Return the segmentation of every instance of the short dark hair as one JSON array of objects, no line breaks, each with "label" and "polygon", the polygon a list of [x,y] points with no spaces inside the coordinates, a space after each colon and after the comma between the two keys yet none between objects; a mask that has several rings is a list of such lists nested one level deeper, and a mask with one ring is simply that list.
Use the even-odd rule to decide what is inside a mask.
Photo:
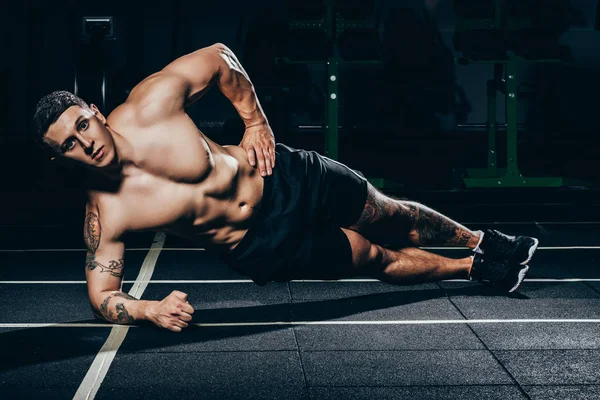
[{"label": "short dark hair", "polygon": [[62,113],[72,106],[77,105],[85,109],[89,109],[88,104],[79,97],[67,91],[55,91],[43,97],[37,104],[33,119],[35,132],[34,137],[34,141],[45,150],[56,153],[60,150],[57,147],[44,139],[50,125],[56,122]]}]

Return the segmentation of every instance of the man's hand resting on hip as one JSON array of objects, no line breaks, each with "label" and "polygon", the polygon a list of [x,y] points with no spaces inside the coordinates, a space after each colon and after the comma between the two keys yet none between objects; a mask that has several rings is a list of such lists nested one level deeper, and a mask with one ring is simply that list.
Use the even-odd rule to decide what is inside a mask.
[{"label": "man's hand resting on hip", "polygon": [[275,165],[275,139],[272,130],[268,124],[269,123],[262,123],[260,124],[247,127],[239,146],[245,149],[247,152],[250,165],[254,166],[258,163],[259,171],[263,177],[272,174],[272,170]]},{"label": "man's hand resting on hip", "polygon": [[159,327],[168,329],[175,332],[181,332],[182,329],[187,327],[189,322],[192,320],[193,308],[187,300],[187,294],[179,291],[174,291],[160,302],[154,303],[147,310],[148,316],[148,320],[152,322]]}]

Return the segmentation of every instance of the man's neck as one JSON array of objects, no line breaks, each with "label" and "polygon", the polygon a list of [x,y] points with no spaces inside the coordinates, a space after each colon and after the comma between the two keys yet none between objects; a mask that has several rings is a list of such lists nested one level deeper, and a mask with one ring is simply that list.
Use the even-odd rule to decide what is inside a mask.
[{"label": "man's neck", "polygon": [[125,177],[126,173],[126,167],[134,163],[133,152],[133,148],[130,142],[123,136],[107,125],[107,127],[113,138],[115,153],[115,164],[100,172],[112,180],[118,179],[119,180]]}]

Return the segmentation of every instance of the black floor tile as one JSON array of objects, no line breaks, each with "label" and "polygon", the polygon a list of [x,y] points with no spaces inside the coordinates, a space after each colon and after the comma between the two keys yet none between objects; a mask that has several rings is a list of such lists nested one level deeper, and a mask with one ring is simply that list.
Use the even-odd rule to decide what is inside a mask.
[{"label": "black floor tile", "polygon": [[600,318],[600,299],[559,299],[555,298],[541,299],[494,298],[476,297],[469,298],[461,297],[453,297],[453,302],[468,319],[596,319]]},{"label": "black floor tile", "polygon": [[542,386],[524,386],[523,388],[532,400],[596,400],[600,398],[600,385],[580,385],[554,386],[544,385]]},{"label": "black floor tile", "polygon": [[222,284],[149,284],[143,296],[144,300],[162,300],[175,290],[188,294],[188,300],[195,310],[193,317],[193,323],[222,323],[290,321],[290,300],[287,284],[272,284],[262,287],[252,284],[242,283],[228,284]]},{"label": "black floor tile", "polygon": [[431,325],[311,325],[299,326],[295,328],[300,351],[371,350],[449,350],[468,349],[475,350],[485,348],[467,326],[463,324],[450,324],[442,325],[435,324]]},{"label": "black floor tile", "polygon": [[303,300],[333,300],[340,299],[359,298],[363,296],[391,294],[402,292],[417,292],[436,291],[440,289],[435,283],[407,286],[394,285],[380,282],[337,282],[291,282],[290,287],[292,299],[296,301]]},{"label": "black floor tile", "polygon": [[[7,281],[11,280],[24,281],[53,281],[72,280],[81,281],[85,280],[85,262],[86,252],[83,250],[63,252],[58,251],[48,252],[16,252],[4,253],[0,252],[0,279]],[[125,255],[124,279],[129,280],[135,280],[146,256],[148,252],[135,250],[136,251],[125,251]]]},{"label": "black floor tile", "polygon": [[600,294],[600,282],[588,282],[587,285],[595,291]]},{"label": "black floor tile", "polygon": [[509,377],[488,351],[480,350],[452,350],[446,351],[344,351],[302,352],[302,359],[306,374],[308,386],[395,386],[418,385],[480,385],[509,384],[513,383]]},{"label": "black floor tile", "polygon": [[[12,390],[16,387],[23,387],[26,393],[33,393],[46,388],[47,395],[51,389],[54,394],[54,389],[77,388],[80,384],[100,349],[110,333],[110,328],[30,328],[28,329],[4,329],[0,334],[0,392],[4,390]],[[75,393],[73,389],[71,396]]]},{"label": "black floor tile", "polygon": [[241,279],[248,280],[249,278],[240,275],[234,271],[216,256],[206,251],[174,250],[163,249],[156,264],[153,279],[160,280],[237,280]]},{"label": "black floor tile", "polygon": [[310,400],[336,400],[340,399],[349,400],[370,400],[374,399],[383,400],[412,399],[445,400],[451,399],[472,400],[504,400],[508,399],[515,400],[526,398],[519,390],[516,386],[504,385],[495,385],[491,386],[422,386],[400,387],[309,387]]},{"label": "black floor tile", "polygon": [[600,324],[596,323],[505,323],[497,324],[471,324],[472,328],[489,349],[496,350],[532,350],[555,349],[600,349]]},{"label": "black floor tile", "polygon": [[152,329],[130,329],[126,339],[119,350],[120,354],[145,352],[160,353],[174,353],[213,352],[226,351],[230,352],[259,351],[297,351],[297,345],[292,328],[288,326],[213,327],[197,327],[191,326],[179,333],[174,333],[166,330]]},{"label": "black floor tile", "polygon": [[393,294],[371,295],[354,298],[305,302],[294,301],[292,316],[294,321],[350,320],[371,321],[391,320],[389,321],[405,320],[464,319],[447,299],[436,299],[424,298],[419,295],[410,295],[410,292],[399,292]]},{"label": "black floor tile", "polygon": [[600,353],[596,350],[531,350],[529,351],[494,351],[497,357],[517,381],[520,385],[584,385],[589,384],[600,385]]},{"label": "black floor tile", "polygon": [[0,286],[0,323],[48,323],[71,322],[94,322],[94,316],[90,308],[86,284],[79,284],[5,284]]},{"label": "black floor tile", "polygon": [[96,399],[111,399],[117,398],[148,399],[179,398],[185,397],[209,399],[247,399],[254,398],[267,399],[303,399],[307,397],[300,359],[297,352],[279,351],[275,352],[240,352],[156,354],[117,354],[105,379],[97,395]]},{"label": "black floor tile", "polygon": [[[90,306],[86,284],[0,284],[0,323],[56,323],[75,322],[102,323],[94,317]],[[132,284],[123,284],[123,291],[128,292]]]},{"label": "black floor tile", "polygon": [[47,388],[43,387],[39,388],[22,385],[0,384],[0,398],[7,399],[31,399],[66,400],[72,400],[79,386],[67,387],[57,387]]}]

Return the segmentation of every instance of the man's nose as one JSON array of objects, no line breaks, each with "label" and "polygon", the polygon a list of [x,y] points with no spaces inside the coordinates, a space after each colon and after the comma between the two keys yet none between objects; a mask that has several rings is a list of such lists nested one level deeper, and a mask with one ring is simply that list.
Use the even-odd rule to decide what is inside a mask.
[{"label": "man's nose", "polygon": [[89,154],[91,153],[93,149],[94,141],[92,140],[88,140],[85,136],[81,135],[77,135],[80,137],[78,138],[86,153]]}]

